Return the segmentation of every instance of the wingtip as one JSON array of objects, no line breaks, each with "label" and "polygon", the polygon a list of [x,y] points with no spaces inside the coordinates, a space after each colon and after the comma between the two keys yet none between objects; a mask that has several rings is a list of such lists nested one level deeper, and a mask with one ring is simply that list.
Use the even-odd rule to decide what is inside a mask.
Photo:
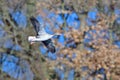
[{"label": "wingtip", "polygon": [[37,19],[33,16],[31,16],[30,19],[32,21]]},{"label": "wingtip", "polygon": [[33,16],[30,17],[30,21],[31,21],[33,25],[37,23],[39,23],[37,19]]}]

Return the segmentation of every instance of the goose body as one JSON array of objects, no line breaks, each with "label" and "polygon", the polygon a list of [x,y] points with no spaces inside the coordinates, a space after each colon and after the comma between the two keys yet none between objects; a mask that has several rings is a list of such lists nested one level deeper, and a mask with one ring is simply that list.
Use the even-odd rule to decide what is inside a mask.
[{"label": "goose body", "polygon": [[52,40],[52,38],[54,35],[49,34],[45,31],[44,26],[43,24],[39,23],[37,19],[33,17],[31,17],[30,20],[36,32],[36,36],[30,36],[28,37],[28,41],[32,43],[35,42],[41,42],[47,47],[45,48],[49,48],[47,49],[53,53],[55,53],[56,49],[55,51],[55,46]]}]

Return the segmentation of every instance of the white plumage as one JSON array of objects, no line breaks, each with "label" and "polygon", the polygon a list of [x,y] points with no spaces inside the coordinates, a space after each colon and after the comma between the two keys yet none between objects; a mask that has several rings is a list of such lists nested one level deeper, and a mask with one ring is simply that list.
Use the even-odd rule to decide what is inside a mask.
[{"label": "white plumage", "polygon": [[42,42],[48,49],[50,51],[53,53],[55,53],[56,49],[55,51],[55,47],[53,43],[51,38],[55,35],[48,34],[45,30],[44,28],[44,24],[39,23],[36,18],[32,17],[31,16],[30,20],[32,23],[37,35],[35,36],[30,36],[28,37],[28,41],[32,43],[37,42]]},{"label": "white plumage", "polygon": [[34,27],[37,34],[36,36],[29,36],[28,39],[29,42],[33,42],[44,41],[49,39],[53,37],[54,35],[49,34],[45,31],[44,26],[44,24],[39,23],[36,19],[32,18],[31,21]]}]

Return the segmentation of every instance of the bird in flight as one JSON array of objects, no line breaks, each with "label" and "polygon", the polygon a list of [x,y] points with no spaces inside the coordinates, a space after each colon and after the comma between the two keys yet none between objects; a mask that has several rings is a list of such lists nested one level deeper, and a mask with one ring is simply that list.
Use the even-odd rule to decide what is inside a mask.
[{"label": "bird in flight", "polygon": [[46,49],[47,47],[49,51],[53,53],[57,52],[56,51],[55,46],[52,40],[52,38],[54,35],[49,34],[45,31],[44,26],[43,24],[39,23],[37,19],[36,18],[32,16],[31,18],[30,16],[30,20],[36,32],[36,36],[30,36],[28,37],[28,41],[32,44],[35,42],[42,42],[46,47]]}]

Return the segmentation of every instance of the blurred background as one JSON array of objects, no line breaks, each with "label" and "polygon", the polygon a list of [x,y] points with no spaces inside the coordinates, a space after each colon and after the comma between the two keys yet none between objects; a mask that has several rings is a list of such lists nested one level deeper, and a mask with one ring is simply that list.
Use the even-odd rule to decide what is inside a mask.
[{"label": "blurred background", "polygon": [[[0,0],[0,80],[120,80],[120,4],[120,0]],[[53,37],[53,41],[56,47],[56,53],[49,52],[47,48],[40,42],[31,45],[28,41],[28,36],[32,36],[36,35],[35,31],[29,19],[33,15],[40,23],[45,25],[44,27],[47,33],[52,34],[56,33],[60,33],[62,35]]]}]

